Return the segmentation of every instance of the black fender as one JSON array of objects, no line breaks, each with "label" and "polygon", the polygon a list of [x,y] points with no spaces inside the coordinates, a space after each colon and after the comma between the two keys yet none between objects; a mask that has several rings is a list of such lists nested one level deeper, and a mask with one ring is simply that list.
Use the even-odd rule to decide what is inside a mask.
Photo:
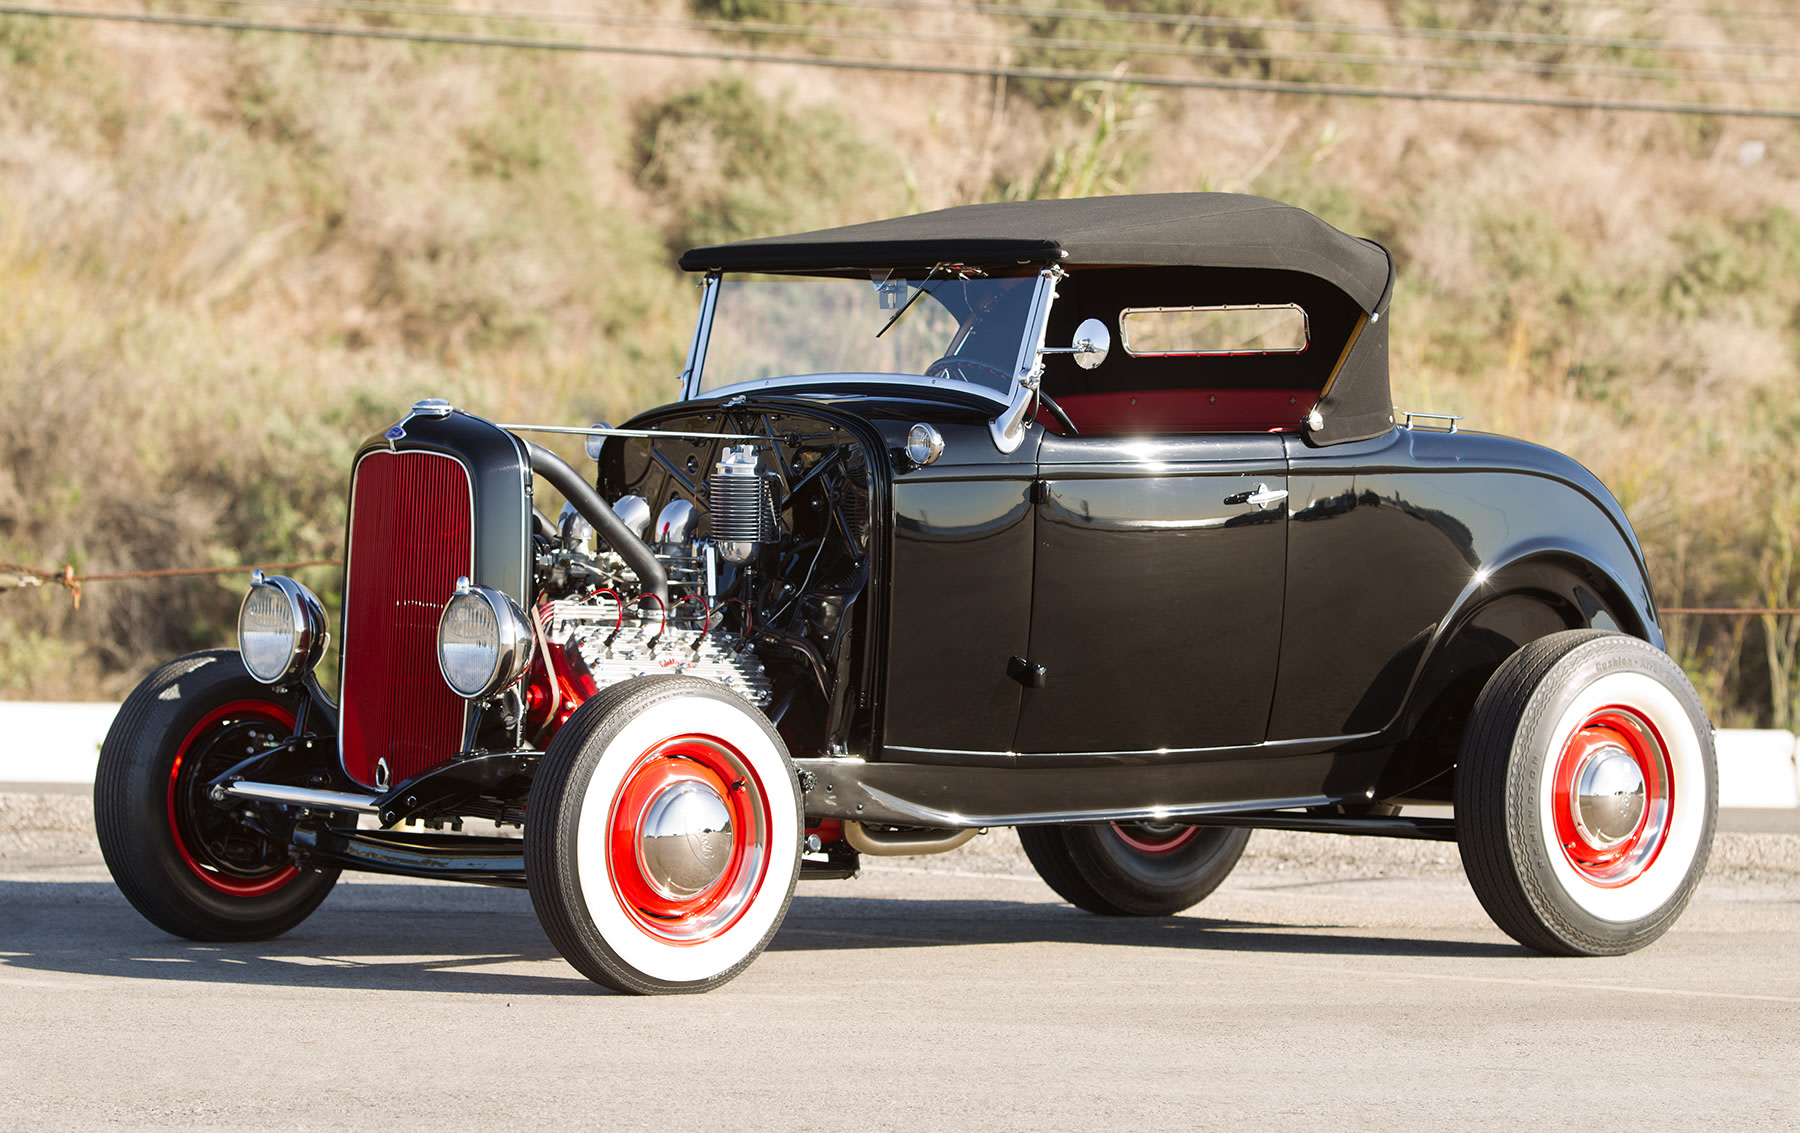
[{"label": "black fender", "polygon": [[1398,724],[1399,742],[1376,791],[1380,797],[1448,801],[1453,770],[1468,713],[1495,670],[1516,651],[1541,638],[1570,629],[1593,628],[1617,630],[1663,648],[1663,636],[1653,608],[1631,595],[1649,593],[1636,563],[1613,563],[1597,548],[1569,540],[1536,540],[1514,548],[1480,571],[1428,644]]}]

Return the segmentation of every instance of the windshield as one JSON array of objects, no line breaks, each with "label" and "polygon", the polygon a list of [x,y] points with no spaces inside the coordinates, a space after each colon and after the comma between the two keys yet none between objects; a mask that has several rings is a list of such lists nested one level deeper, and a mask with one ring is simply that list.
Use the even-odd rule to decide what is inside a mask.
[{"label": "windshield", "polygon": [[1035,273],[1002,278],[960,278],[959,269],[942,267],[906,278],[881,272],[868,279],[726,276],[720,280],[698,389],[703,394],[750,381],[825,374],[864,373],[931,377],[966,382],[1006,397],[1009,393],[1034,293]]}]

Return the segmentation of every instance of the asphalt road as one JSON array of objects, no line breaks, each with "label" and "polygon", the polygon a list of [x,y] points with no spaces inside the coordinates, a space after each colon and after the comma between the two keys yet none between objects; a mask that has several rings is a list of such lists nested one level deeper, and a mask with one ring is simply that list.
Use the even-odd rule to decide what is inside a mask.
[{"label": "asphalt road", "polygon": [[309,922],[278,942],[206,947],[166,937],[135,916],[81,838],[0,843],[0,1128],[316,1128],[379,1123],[456,1128],[853,1129],[1481,1128],[1796,1127],[1800,1116],[1800,836],[1734,835],[1683,921],[1651,949],[1612,961],[1549,959],[1524,953],[1492,927],[1467,889],[1450,846],[1261,833],[1228,885],[1188,916],[1146,922],[1098,919],[1061,904],[1028,870],[1010,833],[999,832],[943,858],[876,862],[855,882],[806,882],[772,948],[740,979],[710,996],[636,999],[607,994],[575,975],[552,950],[519,891],[347,879]]}]

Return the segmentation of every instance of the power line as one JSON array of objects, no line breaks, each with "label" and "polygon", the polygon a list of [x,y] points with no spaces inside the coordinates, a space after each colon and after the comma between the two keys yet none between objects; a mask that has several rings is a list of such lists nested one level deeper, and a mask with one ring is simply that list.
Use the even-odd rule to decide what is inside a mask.
[{"label": "power line", "polygon": [[1612,78],[1790,85],[1800,81],[1798,76],[1593,64],[1536,62],[1506,59],[1454,59],[1331,52],[1285,51],[1217,45],[1184,45],[1138,41],[1097,41],[1029,37],[993,38],[866,28],[808,27],[752,21],[672,19],[587,13],[525,10],[476,10],[437,5],[390,3],[379,0],[209,0],[220,5],[453,17],[473,21],[574,24],[687,31],[727,32],[759,36],[1022,49],[1081,51],[1210,60],[1294,62],[1404,70],[1571,75]]},{"label": "power line", "polygon": [[995,3],[982,0],[961,4],[914,0],[774,0],[786,4],[868,10],[976,14],[1093,22],[1234,30],[1290,31],[1375,37],[1432,39],[1462,42],[1541,46],[1568,46],[1619,49],[1649,49],[1668,52],[1735,54],[1785,57],[1800,55],[1800,49],[1768,44],[1700,43],[1691,44],[1662,40],[1462,29],[1417,28],[1396,26],[1155,13],[1025,6]]},{"label": "power line", "polygon": [[1564,109],[1800,120],[1800,109],[1717,105],[1683,102],[1662,102],[1413,89],[1359,85],[1138,74],[1127,77],[1116,73],[1068,69],[969,65],[785,54],[729,49],[683,48],[563,41],[523,37],[477,36],[336,25],[294,25],[142,13],[50,9],[0,4],[0,14],[315,36],[647,57],[793,65],[848,70],[1214,90]]},{"label": "power line", "polygon": [[[1639,15],[1650,16],[1684,15],[1728,19],[1764,19],[1786,21],[1800,18],[1800,11],[1787,11],[1776,9],[1750,9],[1738,11],[1691,7],[1667,7],[1648,4]],[[1560,3],[1557,8],[1562,11],[1574,11],[1616,13],[1621,9],[1618,4]],[[1466,7],[1490,3],[1492,0],[1432,0],[1437,5]]]}]

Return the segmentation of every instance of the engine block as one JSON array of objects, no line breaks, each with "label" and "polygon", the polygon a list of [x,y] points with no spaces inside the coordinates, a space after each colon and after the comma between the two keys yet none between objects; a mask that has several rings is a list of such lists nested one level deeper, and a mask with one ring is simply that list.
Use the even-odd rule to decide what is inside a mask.
[{"label": "engine block", "polygon": [[771,686],[763,666],[742,638],[718,629],[680,624],[680,619],[644,616],[628,607],[621,615],[618,605],[606,597],[595,600],[559,600],[550,602],[544,626],[546,643],[567,653],[571,643],[600,690],[636,676],[658,674],[685,675],[720,683],[761,708],[772,701]]}]

